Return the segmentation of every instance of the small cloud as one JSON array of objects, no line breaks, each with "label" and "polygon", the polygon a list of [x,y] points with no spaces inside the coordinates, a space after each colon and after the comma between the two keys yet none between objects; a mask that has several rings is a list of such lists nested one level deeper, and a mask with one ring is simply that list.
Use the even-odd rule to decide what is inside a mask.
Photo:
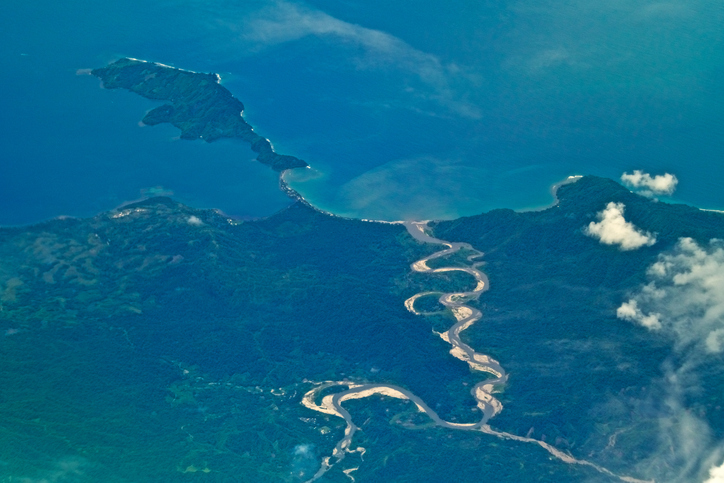
[{"label": "small cloud", "polygon": [[656,241],[655,236],[648,232],[644,232],[638,229],[631,223],[626,221],[623,216],[625,207],[623,203],[609,202],[605,210],[597,214],[598,222],[592,222],[585,228],[584,232],[589,236],[599,239],[601,243],[612,245],[619,245],[621,250],[627,251],[637,249],[643,246],[652,246]]},{"label": "small cloud", "polygon": [[724,483],[724,463],[720,466],[712,467],[709,472],[709,478],[703,482],[705,483]]},{"label": "small cloud", "polygon": [[294,481],[306,481],[313,476],[319,467],[319,462],[316,454],[314,445],[308,444],[301,444],[294,447],[292,451],[293,458],[292,460],[291,475]]},{"label": "small cloud", "polygon": [[621,179],[624,184],[632,188],[637,189],[639,194],[649,197],[653,197],[656,195],[671,195],[675,190],[678,183],[678,178],[674,175],[669,173],[653,176],[640,170],[634,170],[634,173],[623,173]]},{"label": "small cloud", "polygon": [[706,351],[713,353],[720,353],[724,347],[724,328],[720,328],[710,332],[705,341]]},{"label": "small cloud", "polygon": [[567,50],[563,48],[553,48],[544,50],[536,54],[529,62],[529,67],[531,71],[537,71],[571,63],[571,56]]},{"label": "small cloud", "polygon": [[307,444],[296,445],[292,452],[296,456],[304,456],[302,457],[310,456],[314,456],[314,449],[313,445]]},{"label": "small cloud", "polygon": [[654,330],[662,328],[659,319],[659,314],[644,314],[640,309],[636,300],[632,299],[624,303],[617,310],[617,316],[618,318],[631,321],[636,322],[650,329]]},{"label": "small cloud", "polygon": [[201,219],[197,217],[192,215],[187,218],[187,223],[194,226],[200,226],[204,224],[202,220]]}]

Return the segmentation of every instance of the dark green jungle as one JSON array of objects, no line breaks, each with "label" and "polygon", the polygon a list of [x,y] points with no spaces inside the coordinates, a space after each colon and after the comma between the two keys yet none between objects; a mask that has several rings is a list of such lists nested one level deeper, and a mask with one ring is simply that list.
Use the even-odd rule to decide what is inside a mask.
[{"label": "dark green jungle", "polygon": [[[430,275],[411,272],[410,263],[440,248],[415,242],[402,226],[329,217],[300,202],[266,219],[238,222],[209,210],[195,210],[165,198],[153,198],[87,219],[57,219],[29,227],[0,229],[0,353],[0,481],[215,482],[306,481],[342,436],[344,421],[313,412],[299,403],[314,381],[343,379],[398,384],[418,394],[446,420],[463,422],[478,419],[469,390],[482,377],[448,354],[449,347],[430,330],[453,322],[444,314],[421,318],[406,311],[403,300],[419,291],[465,289],[474,282],[465,275]],[[671,205],[636,196],[609,179],[587,177],[558,189],[559,204],[543,211],[518,213],[506,209],[433,225],[435,237],[466,242],[483,251],[491,287],[477,302],[484,318],[462,334],[465,341],[501,362],[511,376],[499,398],[506,409],[490,423],[496,429],[535,437],[621,473],[639,477],[636,467],[656,451],[656,408],[641,402],[661,399],[662,366],[672,359],[671,340],[615,317],[616,306],[646,280],[646,268],[683,235],[704,242],[724,235],[724,216],[680,205]],[[353,453],[318,481],[350,481],[341,470],[360,466],[353,474],[358,482],[506,481],[511,482],[614,481],[589,468],[561,463],[537,446],[430,426],[407,402],[375,397],[346,403],[360,429],[352,444],[366,447],[364,459]],[[625,253],[583,234],[583,229],[609,201],[625,202],[627,219],[659,236],[657,245]],[[688,402],[720,435],[724,429],[720,384],[712,384]]]},{"label": "dark green jungle", "polygon": [[228,90],[221,86],[217,75],[192,72],[155,63],[127,58],[123,58],[103,68],[93,69],[91,73],[102,80],[104,87],[108,89],[123,88],[152,100],[168,101],[145,114],[142,123],[152,126],[163,123],[169,123],[181,130],[180,138],[188,140],[200,139],[211,142],[224,138],[239,139],[249,144],[252,150],[258,154],[257,160],[277,171],[308,166],[306,162],[292,156],[276,154],[273,149],[269,140],[255,133],[252,127],[242,117],[244,106],[242,102],[234,97]]}]

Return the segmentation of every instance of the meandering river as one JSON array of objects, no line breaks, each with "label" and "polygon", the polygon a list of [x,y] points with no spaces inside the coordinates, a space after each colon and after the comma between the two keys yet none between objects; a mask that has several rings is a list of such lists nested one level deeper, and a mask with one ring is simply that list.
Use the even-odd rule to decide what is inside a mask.
[{"label": "meandering river", "polygon": [[[508,376],[499,362],[487,355],[479,353],[461,340],[460,334],[482,318],[482,312],[466,304],[477,298],[490,287],[487,276],[477,268],[484,262],[476,261],[484,254],[466,243],[452,243],[432,237],[426,232],[427,222],[404,222],[405,226],[412,237],[421,242],[442,245],[446,248],[415,262],[411,266],[412,270],[422,273],[438,273],[450,271],[460,271],[473,275],[478,285],[471,291],[443,293],[439,297],[439,302],[454,315],[457,322],[444,333],[433,332],[451,345],[450,355],[467,363],[472,370],[488,373],[491,377],[474,386],[471,393],[482,413],[480,420],[472,423],[455,423],[444,420],[420,398],[408,390],[395,385],[358,383],[350,381],[328,381],[316,383],[314,387],[303,396],[302,404],[312,410],[344,419],[347,425],[343,437],[334,448],[331,455],[323,458],[320,468],[307,483],[317,480],[333,466],[343,460],[347,453],[365,453],[364,447],[350,448],[357,428],[351,415],[343,406],[345,401],[378,395],[408,400],[415,404],[420,412],[425,413],[435,425],[455,430],[478,431],[504,439],[537,444],[564,463],[589,466],[606,475],[631,483],[652,483],[625,476],[618,475],[589,461],[581,460],[542,441],[492,429],[487,422],[502,411],[503,405],[493,394],[504,389]],[[472,253],[466,258],[470,266],[432,268],[427,264],[431,260],[448,256],[462,250]],[[426,315],[414,309],[415,301],[420,297],[438,295],[438,292],[421,292],[404,301],[406,309],[418,315]],[[340,387],[341,391],[326,395],[319,400],[320,393],[331,387]],[[354,482],[353,472],[358,468],[350,468],[343,471]]]}]

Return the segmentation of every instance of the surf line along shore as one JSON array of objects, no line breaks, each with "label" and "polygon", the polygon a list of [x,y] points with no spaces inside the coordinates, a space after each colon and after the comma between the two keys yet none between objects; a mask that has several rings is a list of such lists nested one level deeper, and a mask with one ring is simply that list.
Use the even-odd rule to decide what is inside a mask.
[{"label": "surf line along shore", "polygon": [[[342,406],[345,401],[379,395],[412,401],[419,411],[426,414],[435,425],[449,429],[481,432],[500,438],[539,445],[554,457],[566,463],[588,466],[604,474],[629,483],[654,483],[625,476],[617,475],[607,469],[588,461],[579,459],[543,441],[494,430],[487,422],[502,411],[503,406],[493,393],[501,391],[509,377],[499,362],[487,355],[479,353],[460,340],[460,333],[482,318],[482,312],[465,304],[475,299],[489,288],[488,277],[477,268],[484,262],[475,260],[484,255],[467,243],[452,243],[432,237],[427,232],[427,222],[403,222],[412,237],[420,242],[442,245],[446,248],[415,262],[411,266],[412,270],[422,273],[438,273],[450,271],[463,271],[473,276],[478,284],[472,291],[443,293],[438,299],[454,316],[457,322],[444,333],[433,332],[451,345],[450,355],[467,363],[472,370],[488,373],[492,377],[474,385],[471,393],[482,413],[480,420],[472,423],[455,423],[444,420],[420,398],[408,390],[395,385],[356,383],[352,381],[333,381],[317,382],[314,387],[303,396],[302,404],[311,410],[344,419],[346,426],[343,438],[337,443],[330,456],[324,457],[318,471],[305,483],[311,483],[323,476],[333,466],[343,460],[347,453],[359,453],[363,455],[366,451],[364,447],[351,448],[353,437],[358,428],[354,423],[351,414]],[[431,268],[426,264],[431,260],[451,255],[463,249],[471,253],[467,258],[470,267],[453,267]],[[440,292],[421,292],[404,301],[407,310],[417,315],[425,315],[414,308],[415,301],[420,297],[434,295]],[[318,397],[323,391],[336,387],[343,390],[336,392]],[[354,482],[351,473],[358,468],[351,468],[343,471]]]}]

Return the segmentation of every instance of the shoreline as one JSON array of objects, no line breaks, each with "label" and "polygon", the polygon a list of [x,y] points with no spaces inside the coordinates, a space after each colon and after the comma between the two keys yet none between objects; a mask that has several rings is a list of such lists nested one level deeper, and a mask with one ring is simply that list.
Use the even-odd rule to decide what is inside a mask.
[{"label": "shoreline", "polygon": [[141,120],[144,125],[170,124],[179,129],[181,139],[211,142],[224,138],[237,139],[246,142],[257,155],[256,160],[278,172],[292,168],[309,166],[305,161],[290,155],[281,155],[274,150],[270,140],[257,134],[252,126],[244,120],[243,114],[245,106],[233,93],[220,84],[221,77],[216,73],[200,73],[131,57],[124,57],[105,66],[91,70],[91,75],[100,78],[104,89],[122,89],[163,104],[148,111]]},{"label": "shoreline", "polygon": [[[229,220],[238,221],[263,220],[273,216],[281,210],[262,216],[239,215],[226,213],[221,209],[212,207],[204,208],[188,205],[179,201],[171,194],[160,194],[156,195],[142,196],[135,199],[125,201],[117,205],[90,215],[72,215],[62,214],[39,220],[13,224],[0,225],[0,229],[17,229],[34,226],[56,220],[90,218],[107,212],[112,213],[123,209],[127,205],[144,201],[159,196],[165,196],[190,208],[202,210],[212,210]],[[339,218],[344,220],[386,224],[401,225],[412,222],[425,223],[434,223],[442,221],[450,221],[458,218],[445,219],[409,220],[398,220],[392,221],[350,217],[337,214],[317,207],[306,199],[283,179],[284,174],[291,169],[302,169],[300,168],[290,168],[279,173],[278,182],[279,189],[291,199],[292,203],[298,202],[323,215]],[[518,213],[543,211],[558,206],[557,192],[559,188],[568,184],[574,183],[587,175],[572,175],[550,186],[550,191],[554,198],[553,203],[544,207],[519,210],[512,210]],[[687,205],[702,211],[724,214],[724,210],[700,208],[692,205]]]},{"label": "shoreline", "polygon": [[[279,188],[289,197],[322,214],[348,220],[364,221],[365,222],[391,224],[404,224],[413,222],[418,223],[431,223],[443,221],[449,221],[471,215],[466,215],[455,218],[445,219],[412,219],[391,221],[352,217],[339,215],[332,212],[319,208],[303,197],[300,193],[290,186],[284,178],[285,173],[294,169],[305,169],[303,168],[289,168],[279,173]],[[557,196],[557,192],[560,187],[565,185],[575,183],[586,175],[571,175],[566,178],[550,186],[549,190],[554,199],[551,204],[538,208],[513,210],[518,213],[541,211],[555,207],[559,202]],[[716,210],[706,210],[709,211],[718,211]],[[476,213],[481,214],[486,212]]]},{"label": "shoreline", "polygon": [[299,192],[292,188],[284,178],[285,173],[294,169],[305,169],[309,167],[303,168],[290,168],[279,173],[279,188],[289,197],[321,214],[346,220],[367,222],[372,223],[395,224],[403,224],[407,222],[403,220],[397,221],[378,220],[348,217],[336,214],[317,207],[303,197]]},{"label": "shoreline", "polygon": [[[287,182],[283,177],[286,172],[296,168],[291,169],[280,172],[279,181],[280,188],[291,198],[302,203],[318,212],[328,216],[332,216],[347,220],[353,220],[376,223],[395,224],[403,224],[413,222],[419,222],[434,223],[444,221],[450,221],[468,216],[473,216],[486,213],[482,212],[471,215],[464,215],[456,218],[444,219],[428,219],[424,220],[414,219],[390,221],[361,218],[339,215],[332,212],[317,207],[312,203],[306,199]],[[549,204],[541,207],[512,210],[517,213],[538,212],[544,211],[556,207],[559,203],[558,192],[561,187],[574,183],[589,175],[571,175],[555,183],[549,187],[549,191],[554,200]],[[683,204],[704,211],[724,214],[724,210],[707,209],[687,204],[683,203],[668,203],[671,204]],[[620,184],[618,180],[612,180],[614,181]]]},{"label": "shoreline", "polygon": [[549,191],[553,198],[553,202],[547,205],[541,207],[518,210],[513,210],[518,213],[543,211],[554,207],[558,205],[559,201],[557,194],[558,190],[563,186],[574,183],[584,177],[586,175],[571,175],[559,182],[555,183],[549,187]]},{"label": "shoreline", "polygon": [[[105,89],[122,88],[150,99],[169,101],[171,103],[147,111],[140,125],[154,125],[160,123],[169,123],[182,130],[180,139],[202,139],[209,142],[221,137],[228,137],[248,142],[252,150],[257,153],[257,160],[279,172],[278,188],[290,198],[322,214],[348,220],[357,220],[374,223],[399,224],[409,221],[422,221],[413,217],[392,221],[370,218],[363,218],[359,210],[348,210],[353,216],[336,214],[332,211],[318,207],[290,185],[284,177],[287,172],[293,169],[311,167],[304,161],[291,155],[281,155],[277,153],[271,140],[256,133],[253,126],[244,120],[244,105],[228,90],[220,86],[221,77],[217,74],[206,74],[161,63],[132,57],[124,57],[102,68],[94,69],[77,69],[77,75],[91,75],[100,78]],[[209,101],[225,105],[231,102],[239,111],[238,115],[231,116],[237,123],[241,122],[248,131],[244,133],[218,132],[221,128],[215,124],[209,133],[209,121],[201,118],[206,124],[201,123],[199,129],[185,127],[179,122],[197,118],[192,113],[184,111],[178,114],[185,104],[172,96],[159,94],[154,86],[158,81],[155,76],[165,75],[184,74],[171,78],[170,82],[188,81],[187,76],[200,76],[206,79],[201,81],[206,93],[208,89],[204,83],[214,84],[221,93]],[[553,200],[549,204],[512,210],[519,213],[544,211],[560,204],[557,194],[560,187],[578,181],[584,175],[572,175],[548,187]],[[494,209],[506,209],[504,205],[484,211],[479,211],[466,215],[431,219],[436,222],[453,220],[458,218],[483,214]],[[153,72],[143,77],[138,72],[138,66],[149,66]],[[242,215],[223,215],[228,218],[239,219],[256,218]],[[118,72],[136,75],[131,82]],[[225,117],[227,125],[231,121]],[[161,82],[162,88],[167,86]],[[214,95],[219,94],[212,89]],[[205,130],[197,132],[201,127]],[[148,118],[154,122],[147,122]],[[258,218],[265,218],[273,214]]]}]

